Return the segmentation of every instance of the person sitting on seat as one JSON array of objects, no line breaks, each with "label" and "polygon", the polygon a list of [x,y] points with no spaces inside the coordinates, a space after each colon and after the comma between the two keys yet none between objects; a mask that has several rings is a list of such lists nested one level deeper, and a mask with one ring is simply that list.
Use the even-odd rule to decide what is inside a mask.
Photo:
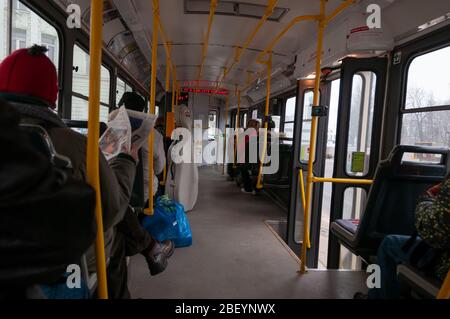
[{"label": "person sitting on seat", "polygon": [[[241,160],[241,155],[245,156],[245,162],[238,164],[239,169],[242,179],[244,187],[241,190],[243,193],[255,195],[256,193],[256,186],[252,180],[251,175],[252,168],[256,163],[251,163],[250,160],[251,156],[250,152],[253,151],[249,148],[253,145],[251,144],[258,146],[258,135],[260,127],[260,122],[254,119],[248,121],[247,127],[247,131],[245,135],[245,139],[243,141],[239,141],[238,162]],[[258,157],[258,154],[255,156]]]},{"label": "person sitting on seat", "polygon": [[[7,100],[21,116],[24,121],[43,126],[49,134],[58,153],[69,158],[73,168],[68,172],[75,180],[85,181],[87,174],[86,166],[87,140],[85,136],[69,129],[59,117],[54,113],[58,92],[58,85],[57,72],[54,65],[46,55],[47,48],[36,45],[30,48],[17,50],[3,60],[0,66],[0,96]],[[105,251],[107,260],[114,254],[117,247],[122,245],[119,240],[113,240],[119,224],[136,225],[140,226],[136,216],[129,211],[129,203],[136,171],[137,155],[138,150],[133,149],[131,154],[122,154],[108,162],[100,151],[100,175],[101,199],[105,237]],[[135,234],[137,239],[142,234],[138,247],[149,263],[149,267],[157,266],[160,270],[174,247],[170,243],[161,247],[151,240],[150,236],[146,237],[144,228],[137,228],[143,233],[128,231]],[[87,253],[87,260],[90,271],[95,271],[95,248],[93,244]]]},{"label": "person sitting on seat", "polygon": [[[422,240],[436,252],[435,258],[433,258],[431,268],[431,276],[443,282],[450,268],[450,173],[446,178],[444,182],[430,189],[423,195],[422,195],[416,208],[416,227],[419,237],[414,237],[394,235],[387,236],[380,245],[377,257],[377,262],[381,269],[381,287],[369,290],[368,299],[396,299],[400,297],[400,286],[397,276],[397,266],[403,263],[408,263],[416,245]],[[356,300],[365,298],[364,294],[358,293],[355,296]]]},{"label": "person sitting on seat", "polygon": [[[153,156],[154,164],[153,171],[153,196],[155,196],[158,190],[159,184],[157,176],[162,173],[166,164],[166,157],[164,147],[164,137],[156,128],[156,124],[155,122],[154,137],[154,151]],[[145,100],[138,94],[134,92],[125,92],[123,95],[119,103],[119,107],[123,106],[127,109],[130,119],[135,118],[140,118],[144,112],[145,106]],[[142,158],[144,170],[144,191],[145,201],[148,201],[149,191],[149,176],[148,159],[149,153],[147,141],[143,143],[142,152]],[[138,129],[133,126],[133,130]],[[112,112],[110,116],[114,116]]]}]

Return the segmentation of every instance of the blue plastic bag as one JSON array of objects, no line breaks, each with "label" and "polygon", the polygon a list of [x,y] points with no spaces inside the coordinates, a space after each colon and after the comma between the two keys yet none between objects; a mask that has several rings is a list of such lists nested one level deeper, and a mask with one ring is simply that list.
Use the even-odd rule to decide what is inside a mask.
[{"label": "blue plastic bag", "polygon": [[168,196],[162,196],[157,199],[154,208],[154,216],[147,216],[141,221],[142,225],[157,241],[161,242],[167,240],[172,240],[177,248],[192,246],[192,234],[188,218],[185,213],[183,205],[169,199]]},{"label": "blue plastic bag", "polygon": [[70,300],[87,299],[91,299],[90,291],[84,280],[81,280],[81,287],[72,289],[68,288],[66,281],[70,274],[66,273],[62,279],[58,283],[51,285],[41,285],[39,286],[46,298],[54,300]]}]

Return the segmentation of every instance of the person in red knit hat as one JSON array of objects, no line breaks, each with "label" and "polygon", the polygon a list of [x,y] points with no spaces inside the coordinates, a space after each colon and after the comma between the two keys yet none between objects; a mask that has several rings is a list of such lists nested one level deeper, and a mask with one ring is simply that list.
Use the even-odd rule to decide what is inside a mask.
[{"label": "person in red knit hat", "polygon": [[[86,137],[68,128],[60,118],[54,112],[58,95],[58,78],[55,66],[46,55],[47,48],[36,45],[30,48],[17,50],[3,60],[0,64],[0,98],[7,100],[21,116],[22,122],[39,125],[46,129],[58,153],[69,158],[73,168],[70,172],[76,180],[86,180],[86,159],[87,141]],[[129,203],[136,171],[137,155],[137,150],[133,150],[132,154],[122,154],[108,162],[100,151],[100,179],[106,254],[107,258],[111,257],[115,251],[123,246],[127,234],[138,234],[142,237],[136,237],[133,247],[145,256],[150,265],[167,264],[166,256],[172,253],[174,247],[166,247],[154,242],[149,234],[141,228],[135,214],[129,212]],[[112,274],[118,270],[109,268],[115,266],[110,264],[108,270],[109,281],[114,282],[108,288],[112,298],[123,298],[130,297],[125,283],[122,283],[120,278],[114,278]],[[91,271],[95,271],[95,249],[94,244],[87,253],[88,264]],[[115,229],[123,228],[122,234]]]},{"label": "person in red knit hat", "polygon": [[9,100],[21,102],[27,101],[39,105],[47,106],[53,109],[56,108],[56,104],[58,92],[58,82],[56,69],[54,65],[51,61],[45,54],[47,50],[45,47],[38,46],[34,46],[29,49],[21,49],[14,52],[1,63],[0,68],[0,91],[2,96]]}]

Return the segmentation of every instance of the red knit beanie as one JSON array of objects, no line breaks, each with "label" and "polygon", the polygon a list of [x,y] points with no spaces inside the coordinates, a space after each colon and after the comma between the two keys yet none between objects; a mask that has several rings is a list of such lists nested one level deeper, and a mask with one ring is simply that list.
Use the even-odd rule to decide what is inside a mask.
[{"label": "red knit beanie", "polygon": [[47,48],[36,45],[28,49],[21,49],[14,52],[0,63],[0,93],[24,95],[40,99],[49,104],[50,107],[55,108],[57,99],[58,89],[57,71],[53,63],[45,54]]}]

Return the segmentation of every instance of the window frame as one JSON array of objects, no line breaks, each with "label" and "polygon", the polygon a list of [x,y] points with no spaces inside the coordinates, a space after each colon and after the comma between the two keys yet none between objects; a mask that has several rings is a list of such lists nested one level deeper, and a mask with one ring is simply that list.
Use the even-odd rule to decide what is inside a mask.
[{"label": "window frame", "polygon": [[[108,72],[109,76],[109,88],[108,90],[109,94],[108,93],[109,104],[105,103],[100,100],[100,107],[106,107],[108,108],[108,112],[110,112],[112,108],[111,103],[111,93],[113,81],[113,72],[111,66],[110,68],[108,64],[105,64],[103,60],[102,61],[101,67],[105,68]],[[73,82],[73,64],[72,66],[72,84],[70,96],[72,101],[73,97],[89,102],[89,96],[85,96],[85,95],[74,91]],[[87,49],[78,41],[75,41],[73,44],[72,52],[74,56],[76,46],[80,49],[89,57],[89,61],[90,61],[90,57],[89,50],[85,50]],[[72,120],[73,106],[71,103],[71,107],[72,113],[71,111],[70,117]],[[91,65],[86,66],[89,68],[90,66]]]},{"label": "window frame", "polygon": [[[14,28],[13,21],[14,10],[24,12],[29,12],[30,14],[34,14],[56,30],[58,45],[59,45],[58,52],[58,65],[55,64],[58,74],[58,92],[57,109],[59,114],[61,114],[64,102],[64,97],[61,93],[64,86],[64,73],[66,69],[64,65],[64,55],[66,51],[65,47],[67,39],[64,27],[61,27],[61,23],[57,23],[58,20],[51,19],[32,3],[25,1],[17,0],[20,4],[17,8],[14,4],[14,0],[7,0],[9,5],[8,11],[6,14],[8,24],[7,37],[7,48],[6,52],[8,57],[13,51],[13,44],[12,33]],[[19,6],[21,5],[27,10],[25,10]]]},{"label": "window frame", "polygon": [[408,84],[408,77],[411,65],[416,58],[420,57],[445,48],[450,47],[450,41],[446,41],[433,46],[427,47],[426,49],[418,50],[408,56],[405,64],[403,68],[401,76],[402,82],[400,96],[400,106],[398,120],[398,132],[396,138],[396,145],[402,145],[402,138],[404,119],[405,115],[411,114],[424,113],[438,112],[443,111],[450,111],[450,105],[435,106],[419,108],[413,108],[407,109],[406,107]]},{"label": "window frame", "polygon": [[427,50],[417,52],[413,54],[409,57],[406,65],[403,72],[403,83],[401,99],[401,107],[400,111],[402,116],[408,113],[420,113],[434,111],[443,111],[450,110],[450,105],[431,106],[418,108],[413,108],[407,109],[406,107],[408,86],[408,77],[411,66],[415,59],[440,50],[446,48],[450,48],[450,42],[444,44],[431,48]]}]

